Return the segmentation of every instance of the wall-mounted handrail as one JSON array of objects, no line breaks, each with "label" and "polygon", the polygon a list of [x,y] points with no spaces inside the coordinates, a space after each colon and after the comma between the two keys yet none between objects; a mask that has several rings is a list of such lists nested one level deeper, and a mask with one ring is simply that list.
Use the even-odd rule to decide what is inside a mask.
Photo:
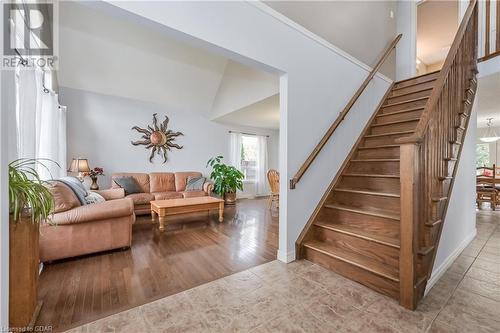
[{"label": "wall-mounted handrail", "polygon": [[297,172],[291,180],[290,178],[290,189],[294,189],[296,185],[311,165],[324,146],[325,146],[329,139],[346,116],[372,79],[378,71],[391,52],[396,46],[398,42],[401,38],[403,34],[399,34],[386,49],[369,74],[333,123],[313,150]]}]

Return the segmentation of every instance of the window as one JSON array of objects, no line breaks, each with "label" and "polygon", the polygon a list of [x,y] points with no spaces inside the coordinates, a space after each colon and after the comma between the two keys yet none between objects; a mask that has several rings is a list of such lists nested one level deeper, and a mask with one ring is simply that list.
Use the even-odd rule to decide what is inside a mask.
[{"label": "window", "polygon": [[257,177],[257,169],[258,149],[258,138],[255,136],[248,136],[242,135],[241,154],[241,170],[245,176],[244,180],[250,182],[255,182]]},{"label": "window", "polygon": [[477,167],[486,166],[490,165],[490,159],[489,144],[487,143],[483,143],[481,144],[477,144],[476,147],[476,165]]}]

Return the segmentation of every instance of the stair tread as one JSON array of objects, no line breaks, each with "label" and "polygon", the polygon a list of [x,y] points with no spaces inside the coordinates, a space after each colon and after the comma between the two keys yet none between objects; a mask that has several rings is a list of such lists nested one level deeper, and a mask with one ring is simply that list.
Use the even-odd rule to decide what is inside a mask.
[{"label": "stair tread", "polygon": [[398,114],[415,111],[420,110],[422,110],[426,107],[414,107],[412,108],[401,110],[390,112],[378,114],[377,115],[376,117],[380,117],[393,115]]},{"label": "stair tread", "polygon": [[[414,91],[407,92],[395,95],[389,96],[386,98],[388,99],[400,97],[407,95],[418,93],[428,90],[432,91],[433,87],[427,87],[429,88],[424,88],[418,89]],[[404,88],[402,87],[403,88],[396,88],[391,91],[391,93],[395,91],[397,92],[400,89]],[[405,88],[408,88],[412,86],[410,84],[410,86],[403,87]],[[422,83],[418,83],[414,85],[417,85]]]},{"label": "stair tread", "polygon": [[380,159],[374,158],[369,158],[365,159],[351,159],[351,162],[399,162],[400,160],[401,159],[385,158],[378,158]]},{"label": "stair tread", "polygon": [[371,134],[365,135],[365,138],[370,137],[374,137],[389,136],[393,135],[410,134],[415,132],[413,130],[409,130],[409,131],[390,132],[386,133],[376,134]]},{"label": "stair tread", "polygon": [[396,267],[390,266],[356,253],[342,249],[326,242],[318,241],[307,241],[302,244],[309,248],[320,252],[335,259],[343,261],[357,267],[395,282],[399,282],[399,272]]},{"label": "stair tread", "polygon": [[391,211],[381,209],[369,208],[370,209],[364,208],[360,208],[348,206],[337,204],[325,204],[324,207],[331,209],[336,209],[341,210],[367,215],[390,219],[395,220],[400,220],[400,215]]},{"label": "stair tread", "polygon": [[342,174],[342,176],[349,177],[363,177],[382,178],[395,178],[399,179],[400,177],[400,175],[395,175],[377,174],[364,174],[348,173],[344,173],[346,174]]},{"label": "stair tread", "polygon": [[383,192],[379,191],[365,190],[361,190],[349,188],[336,188],[332,189],[335,191],[342,192],[353,193],[371,195],[381,196],[399,198],[400,196],[399,194]]},{"label": "stair tread", "polygon": [[324,221],[318,221],[313,224],[318,226],[342,233],[368,240],[373,241],[385,245],[396,248],[400,248],[400,241],[399,239],[375,234],[356,227],[351,226],[342,224],[336,224]]},{"label": "stair tread", "polygon": [[378,124],[374,124],[370,126],[372,127],[378,127],[391,125],[403,123],[410,122],[418,121],[421,119],[419,118],[412,118],[405,120],[400,120],[386,123]]},{"label": "stair tread", "polygon": [[377,149],[390,148],[394,148],[398,147],[399,149],[400,145],[398,144],[392,144],[388,145],[382,145],[370,147],[361,146],[363,147],[358,147],[358,149]]},{"label": "stair tread", "polygon": [[[395,88],[394,86],[393,90],[400,89],[400,87],[396,87],[398,84],[409,81],[416,80],[423,77],[428,76],[435,74],[436,74],[441,71],[440,70],[436,70],[436,71],[431,72],[416,76],[406,79],[401,80],[394,83]],[[416,83],[414,84],[418,84],[430,81],[437,80],[437,78],[429,78],[428,80],[422,81]],[[406,85],[405,87],[407,87]]]},{"label": "stair tread", "polygon": [[425,97],[420,97],[403,101],[392,103],[386,104],[381,107],[384,108],[391,107],[394,106],[409,103],[418,101],[422,100],[427,99],[430,97],[428,96],[423,96]]}]

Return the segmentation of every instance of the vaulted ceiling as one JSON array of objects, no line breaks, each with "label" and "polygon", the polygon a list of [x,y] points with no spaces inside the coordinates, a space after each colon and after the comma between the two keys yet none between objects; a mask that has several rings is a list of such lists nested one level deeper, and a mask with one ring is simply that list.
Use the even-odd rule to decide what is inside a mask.
[{"label": "vaulted ceiling", "polygon": [[105,12],[89,3],[60,2],[60,26],[59,31],[60,59],[59,82],[61,86],[104,94],[152,102],[181,111],[196,112],[209,119],[214,120],[239,109],[238,121],[243,122],[250,120],[254,117],[262,117],[264,127],[273,127],[264,120],[279,117],[279,106],[268,110],[276,113],[271,117],[262,113],[262,107],[256,113],[251,106],[279,92],[279,78],[193,46],[182,43],[150,26],[144,26],[108,12]]}]

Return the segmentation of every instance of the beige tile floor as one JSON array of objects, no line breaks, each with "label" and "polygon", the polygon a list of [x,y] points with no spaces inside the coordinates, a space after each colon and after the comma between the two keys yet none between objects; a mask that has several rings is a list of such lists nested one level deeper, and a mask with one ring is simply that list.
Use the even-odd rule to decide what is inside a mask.
[{"label": "beige tile floor", "polygon": [[480,211],[478,215],[477,236],[458,258],[422,301],[416,311],[408,311],[399,306],[396,302],[321,267],[306,261],[299,261],[287,265],[276,261],[262,265],[148,304],[75,328],[69,332],[131,332],[135,333],[154,332],[365,332],[500,332],[500,226],[500,213]]}]

